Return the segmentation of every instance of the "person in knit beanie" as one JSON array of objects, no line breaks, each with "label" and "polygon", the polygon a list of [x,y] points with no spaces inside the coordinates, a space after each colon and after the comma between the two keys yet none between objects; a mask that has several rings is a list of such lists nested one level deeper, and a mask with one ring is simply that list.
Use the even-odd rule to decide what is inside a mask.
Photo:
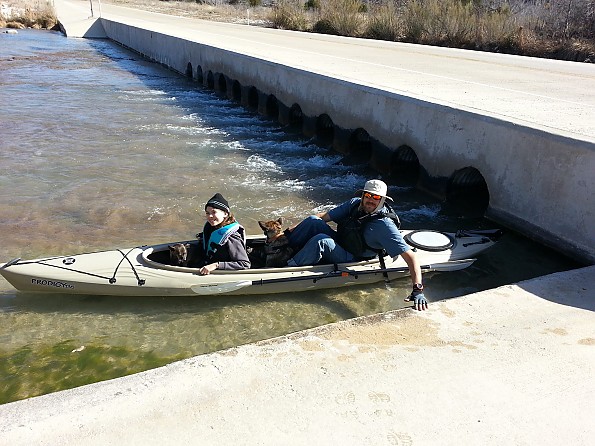
[{"label": "person in knit beanie", "polygon": [[228,201],[219,193],[216,193],[205,205],[205,212],[208,206],[217,209],[219,209],[229,214],[230,214],[230,209]]},{"label": "person in knit beanie", "polygon": [[246,241],[245,230],[235,219],[228,202],[219,192],[208,200],[204,208],[207,221],[199,235],[199,252],[197,266],[201,275],[209,274],[216,269],[225,270],[240,270],[250,268],[251,264],[246,249]]}]

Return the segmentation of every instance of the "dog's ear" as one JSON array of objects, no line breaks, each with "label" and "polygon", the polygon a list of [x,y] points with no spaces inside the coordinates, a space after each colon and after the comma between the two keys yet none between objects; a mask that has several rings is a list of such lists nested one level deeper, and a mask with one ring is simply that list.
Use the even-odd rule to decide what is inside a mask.
[{"label": "dog's ear", "polygon": [[277,222],[281,225],[283,225],[284,221],[284,219],[285,218],[281,217],[277,219]]},{"label": "dog's ear", "polygon": [[265,225],[265,222],[263,221],[258,221],[259,226],[264,230],[266,230],[267,229]]},{"label": "dog's ear", "polygon": [[173,246],[169,245],[168,246],[169,250],[172,252],[176,251],[175,250],[175,248]]},{"label": "dog's ear", "polygon": [[190,249],[191,245],[190,243],[185,243],[184,246],[187,250]]}]

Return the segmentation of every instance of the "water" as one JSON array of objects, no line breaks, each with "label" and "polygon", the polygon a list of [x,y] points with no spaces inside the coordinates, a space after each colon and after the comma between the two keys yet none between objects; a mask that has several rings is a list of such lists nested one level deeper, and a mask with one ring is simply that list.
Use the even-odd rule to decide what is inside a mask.
[{"label": "water", "polygon": [[[125,50],[111,42],[67,39],[58,33],[27,30],[15,35],[0,34],[0,224],[0,261],[158,243],[191,238],[203,226],[203,204],[218,190],[228,199],[236,216],[250,233],[260,233],[257,220],[283,216],[290,223],[344,201],[369,178],[376,176],[364,166],[343,165],[341,156],[313,144],[273,122],[248,111],[178,75]],[[403,308],[409,281],[336,290],[270,296],[173,298],[133,298],[21,294],[0,278],[0,403],[6,402],[140,371],[182,358],[265,339],[345,319]],[[577,266],[567,259],[512,233],[465,271],[424,277],[430,301],[453,297]],[[410,183],[389,187],[405,228],[495,228],[495,224],[479,218],[463,217],[433,198],[415,191]]]}]

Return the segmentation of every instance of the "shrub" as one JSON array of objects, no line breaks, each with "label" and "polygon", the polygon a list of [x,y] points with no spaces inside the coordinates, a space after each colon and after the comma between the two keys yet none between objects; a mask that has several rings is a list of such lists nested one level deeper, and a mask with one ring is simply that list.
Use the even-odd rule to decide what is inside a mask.
[{"label": "shrub", "polygon": [[531,28],[540,36],[553,39],[578,37],[593,38],[595,35],[595,2],[591,0],[564,0],[554,1],[536,0],[518,6],[519,12],[528,22],[532,24]]},{"label": "shrub", "polygon": [[35,28],[52,29],[57,23],[57,16],[53,7],[49,4],[38,4],[34,7],[28,7],[15,15],[14,13],[10,19],[6,21],[5,26],[11,28]]},{"label": "shrub", "polygon": [[523,27],[519,25],[516,17],[508,7],[496,10],[487,12],[478,17],[475,40],[477,48],[495,50],[493,49],[514,48],[512,47],[520,48],[523,44]]},{"label": "shrub", "polygon": [[305,4],[304,3],[304,8],[307,10],[316,10],[320,9],[320,0],[307,0]]},{"label": "shrub", "polygon": [[362,2],[359,0],[325,0],[321,5],[319,12],[319,18],[317,22],[313,27],[320,30],[316,32],[322,32],[329,31],[327,33],[345,36],[360,36],[364,23],[364,18],[362,14]]},{"label": "shrub", "polygon": [[371,8],[364,36],[371,39],[394,41],[399,40],[402,34],[402,30],[403,26],[399,14],[398,10],[394,3],[389,1],[390,2],[377,5]]},{"label": "shrub", "polygon": [[513,38],[513,46],[518,53],[537,57],[543,57],[567,60],[593,62],[595,53],[595,43],[592,39],[595,35],[595,2],[587,0],[562,0],[554,2],[537,0],[530,2],[516,1],[510,3],[510,14],[516,29],[516,34]]},{"label": "shrub", "polygon": [[471,2],[464,3],[459,0],[414,0],[408,3],[404,11],[405,34],[407,39],[421,43],[436,44],[451,44],[458,45],[470,42],[474,36],[474,27],[475,21],[474,8]]},{"label": "shrub", "polygon": [[274,28],[302,31],[308,30],[308,20],[301,0],[280,0],[272,9],[268,18],[271,22]]},{"label": "shrub", "polygon": [[312,32],[321,34],[340,35],[339,31],[336,28],[329,20],[325,19],[321,19],[313,24]]}]

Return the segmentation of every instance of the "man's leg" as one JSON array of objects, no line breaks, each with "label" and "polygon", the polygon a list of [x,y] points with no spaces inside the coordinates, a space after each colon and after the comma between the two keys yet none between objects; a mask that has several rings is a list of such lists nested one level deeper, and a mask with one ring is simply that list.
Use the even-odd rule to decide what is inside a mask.
[{"label": "man's leg", "polygon": [[290,246],[296,250],[301,250],[313,236],[320,234],[324,234],[331,237],[335,237],[335,231],[325,222],[320,218],[316,216],[309,216],[297,225],[289,234],[288,238]]},{"label": "man's leg", "polygon": [[315,265],[322,261],[322,263],[339,263],[350,262],[354,260],[354,256],[340,246],[330,237],[324,234],[318,234],[311,238],[305,245],[293,258],[288,261],[288,266],[294,266]]}]

